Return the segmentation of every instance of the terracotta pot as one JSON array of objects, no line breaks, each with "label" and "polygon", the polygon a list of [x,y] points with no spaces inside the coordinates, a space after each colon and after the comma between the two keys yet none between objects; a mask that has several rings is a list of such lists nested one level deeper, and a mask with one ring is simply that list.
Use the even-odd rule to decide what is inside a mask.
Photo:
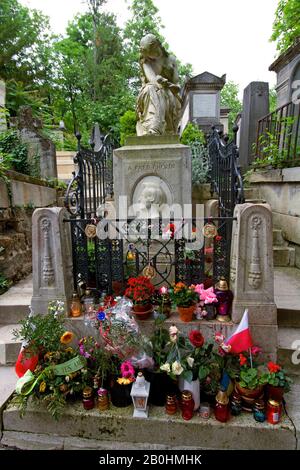
[{"label": "terracotta pot", "polygon": [[273,386],[269,384],[267,384],[265,389],[267,398],[269,399],[273,399],[280,402],[282,401],[284,393],[284,388],[282,387],[277,386]]},{"label": "terracotta pot", "polygon": [[263,385],[259,385],[256,389],[251,389],[245,388],[240,386],[238,382],[236,382],[235,386],[237,391],[242,398],[249,399],[254,399],[258,398],[262,395],[264,386]]},{"label": "terracotta pot", "polygon": [[195,312],[196,306],[194,305],[190,305],[192,306],[186,307],[177,306],[177,308],[180,318],[183,322],[188,322],[192,321],[194,312]]},{"label": "terracotta pot", "polygon": [[153,311],[153,309],[152,304],[148,303],[149,304],[139,304],[133,305],[132,312],[133,310],[133,312],[139,320],[145,320],[149,318]]}]

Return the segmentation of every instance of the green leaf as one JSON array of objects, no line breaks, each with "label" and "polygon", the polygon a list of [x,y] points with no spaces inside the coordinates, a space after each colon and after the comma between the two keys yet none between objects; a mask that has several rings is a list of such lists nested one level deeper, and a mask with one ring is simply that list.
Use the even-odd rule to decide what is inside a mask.
[{"label": "green leaf", "polygon": [[192,371],[191,371],[185,370],[187,371],[184,371],[181,375],[182,378],[190,383],[191,383],[193,379],[193,375]]},{"label": "green leaf", "polygon": [[200,381],[206,378],[208,375],[210,371],[209,367],[204,366],[200,366],[199,369],[198,376]]}]

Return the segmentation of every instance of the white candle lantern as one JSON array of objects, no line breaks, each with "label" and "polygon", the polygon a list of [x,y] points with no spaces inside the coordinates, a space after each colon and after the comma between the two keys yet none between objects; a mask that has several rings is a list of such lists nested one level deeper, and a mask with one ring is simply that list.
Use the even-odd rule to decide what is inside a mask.
[{"label": "white candle lantern", "polygon": [[139,372],[135,382],[133,383],[131,391],[131,395],[134,407],[133,417],[142,418],[148,418],[148,409],[147,404],[149,395],[150,383],[146,381],[142,373]]}]

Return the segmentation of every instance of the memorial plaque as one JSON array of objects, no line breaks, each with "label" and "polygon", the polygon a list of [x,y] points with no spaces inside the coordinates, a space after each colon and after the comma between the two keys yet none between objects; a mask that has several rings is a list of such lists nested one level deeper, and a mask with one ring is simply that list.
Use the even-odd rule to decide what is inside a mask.
[{"label": "memorial plaque", "polygon": [[208,117],[216,117],[216,105],[217,95],[215,94],[203,94],[198,93],[193,95],[193,117],[195,118]]}]

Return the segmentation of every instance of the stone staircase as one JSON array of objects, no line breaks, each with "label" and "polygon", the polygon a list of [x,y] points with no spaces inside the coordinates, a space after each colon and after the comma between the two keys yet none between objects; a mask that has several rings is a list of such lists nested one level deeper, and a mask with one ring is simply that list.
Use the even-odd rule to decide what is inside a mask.
[{"label": "stone staircase", "polygon": [[[284,231],[279,228],[273,228],[273,251],[274,267],[295,267],[295,248],[289,245],[288,241],[284,237]],[[266,203],[266,201],[262,199],[257,198],[257,192],[255,188],[244,188],[245,198],[245,202],[252,203]]]}]

